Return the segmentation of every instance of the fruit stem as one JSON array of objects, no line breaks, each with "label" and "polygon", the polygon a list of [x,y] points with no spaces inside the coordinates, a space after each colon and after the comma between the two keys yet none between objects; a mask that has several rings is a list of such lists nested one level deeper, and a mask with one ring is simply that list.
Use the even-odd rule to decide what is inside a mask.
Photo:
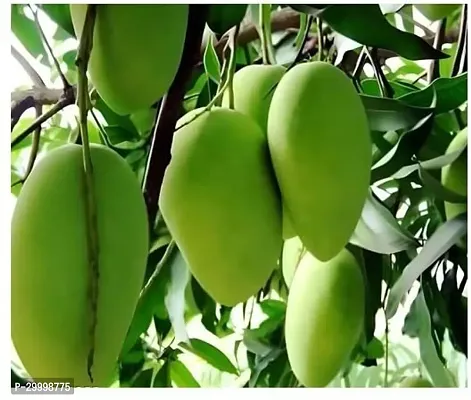
[{"label": "fruit stem", "polygon": [[260,36],[261,42],[263,64],[276,64],[276,58],[273,45],[271,38],[271,4],[259,4],[259,23],[261,32]]},{"label": "fruit stem", "polygon": [[[240,24],[238,24],[232,30],[225,48],[226,53],[226,49],[230,49],[229,62],[223,73],[223,80],[226,84],[229,96],[229,108],[234,110],[234,100],[233,79],[236,67],[236,47],[238,32],[239,34]],[[220,90],[216,95],[218,98],[218,103],[222,101],[224,91]]]},{"label": "fruit stem", "polygon": [[376,79],[380,88],[382,96],[388,98],[394,98],[394,91],[392,87],[385,76],[382,70],[381,64],[379,62],[377,54],[378,54],[377,48],[371,49],[371,52],[367,47],[363,47],[372,65]]},{"label": "fruit stem", "polygon": [[91,274],[91,278],[89,284],[91,307],[90,346],[87,362],[87,371],[93,385],[92,369],[94,361],[95,339],[97,320],[98,287],[99,271],[99,265],[98,267],[99,256],[97,214],[93,181],[93,169],[90,150],[87,119],[89,104],[87,71],[93,40],[93,34],[97,10],[95,5],[90,4],[87,9],[82,35],[80,39],[78,52],[76,63],[78,70],[77,99],[77,104],[79,108],[83,155],[85,199],[85,204],[87,224],[87,242],[88,258]]},{"label": "fruit stem", "polygon": [[[440,21],[435,36],[434,40],[433,47],[440,51],[442,47],[446,31],[446,18]],[[433,82],[436,79],[440,77],[440,65],[439,60],[435,59],[430,62],[429,70],[428,71],[427,80],[429,84]]]},{"label": "fruit stem", "polygon": [[317,30],[318,40],[317,39],[318,45],[318,59],[319,61],[323,61],[323,46],[324,48],[323,40],[322,21],[318,16],[316,19]]}]

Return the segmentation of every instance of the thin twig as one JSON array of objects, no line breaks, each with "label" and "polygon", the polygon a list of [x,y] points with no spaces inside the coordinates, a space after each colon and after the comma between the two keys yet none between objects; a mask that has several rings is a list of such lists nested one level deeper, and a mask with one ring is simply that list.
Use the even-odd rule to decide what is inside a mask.
[{"label": "thin twig", "polygon": [[365,46],[365,51],[369,58],[373,68],[377,80],[383,97],[394,98],[394,91],[388,80],[386,78],[383,72],[380,64],[378,60],[378,56],[377,49],[373,48],[370,52]]},{"label": "thin twig", "polygon": [[305,47],[308,39],[310,35],[310,30],[312,25],[313,19],[314,19],[312,15],[308,15],[306,23],[303,34],[302,40],[296,56],[295,59],[288,69],[292,68],[295,65],[300,62],[303,57]]},{"label": "thin twig", "polygon": [[74,103],[74,96],[63,96],[60,100],[47,111],[38,118],[28,127],[17,136],[11,141],[11,149],[13,149],[22,141],[27,137],[39,126],[40,126],[58,112],[68,106]]},{"label": "thin twig", "polygon": [[180,115],[180,109],[186,90],[186,84],[191,75],[194,66],[199,59],[202,37],[205,25],[208,8],[208,4],[191,4],[187,32],[181,62],[175,78],[168,92],[163,98],[155,125],[152,129],[153,133],[149,156],[143,182],[143,190],[146,202],[150,227],[152,230],[158,210],[158,205],[164,174],[171,157],[170,150],[176,123]]},{"label": "thin twig", "polygon": [[90,379],[93,385],[94,380],[92,370],[94,364],[95,350],[95,338],[97,322],[99,267],[99,248],[97,214],[95,194],[93,179],[93,168],[89,144],[87,115],[90,103],[89,99],[87,73],[88,64],[92,48],[94,27],[97,11],[97,6],[91,3],[87,8],[83,30],[80,40],[77,58],[75,63],[78,69],[78,85],[77,104],[79,108],[80,118],[80,128],[82,139],[83,163],[85,198],[85,207],[87,219],[87,241],[88,259],[91,276],[89,283],[91,310],[90,333],[90,346],[87,361],[87,371]]},{"label": "thin twig", "polygon": [[316,20],[317,29],[318,41],[317,39],[318,47],[318,59],[319,61],[323,61],[324,44],[323,35],[322,25],[322,21],[320,17],[317,17]]},{"label": "thin twig", "polygon": [[56,69],[61,79],[64,89],[66,89],[71,86],[61,69],[58,61],[54,54],[54,53],[44,32],[39,21],[38,14],[29,4],[29,7],[32,12],[34,16],[35,22],[41,37],[52,59]]}]

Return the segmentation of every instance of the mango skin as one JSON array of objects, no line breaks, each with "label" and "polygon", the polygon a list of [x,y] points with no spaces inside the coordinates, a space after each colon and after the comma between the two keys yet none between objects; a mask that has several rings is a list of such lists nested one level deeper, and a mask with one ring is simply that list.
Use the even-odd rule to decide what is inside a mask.
[{"label": "mango skin", "polygon": [[289,289],[293,279],[297,268],[305,252],[303,245],[299,238],[296,236],[284,241],[282,259],[282,273],[284,281]]},{"label": "mango skin", "polygon": [[299,64],[285,74],[276,89],[270,107],[268,121],[268,139],[271,156],[281,193],[283,203],[290,217],[292,228],[310,252],[321,261],[327,261],[336,255],[348,242],[359,220],[368,192],[372,159],[372,146],[366,113],[361,100],[349,78],[339,69],[325,62],[312,62],[304,64]]},{"label": "mango skin", "polygon": [[[89,271],[87,256],[85,208],[82,191],[82,149],[80,145],[69,144],[50,151],[36,165],[18,197],[11,224],[11,336],[18,354],[28,373],[34,378],[73,378],[75,386],[91,386],[87,371],[90,320],[88,287]],[[92,144],[91,149],[97,206],[99,241],[99,277],[98,321],[95,345],[94,386],[107,386],[113,382],[117,359],[131,321],[143,282],[149,245],[146,209],[138,180],[124,160],[105,146]]]},{"label": "mango skin", "polygon": [[[118,114],[125,115],[151,106],[163,97],[173,81],[180,63],[186,34],[189,6],[184,4],[99,4],[97,8],[93,45],[88,70],[90,79],[99,94],[109,107]],[[81,37],[88,4],[70,4],[70,10],[73,24],[77,37]]]},{"label": "mango skin", "polygon": [[[446,166],[442,170],[442,182],[443,186],[463,196],[467,196],[467,149],[465,149],[458,158],[452,163]],[[459,150],[461,148],[467,143],[468,133],[467,127],[466,127],[456,135],[450,143],[445,154],[449,154]],[[453,203],[445,202],[444,205],[447,220],[451,219],[460,214],[467,212],[467,203]],[[464,237],[457,243],[460,248],[466,248],[467,239]]]},{"label": "mango skin", "polygon": [[415,4],[414,7],[425,17],[432,22],[440,20],[447,17],[462,5],[460,4]]},{"label": "mango skin", "polygon": [[418,377],[406,377],[399,383],[398,387],[405,388],[432,388],[434,387],[430,381],[424,378]]},{"label": "mango skin", "polygon": [[[242,68],[235,73],[233,79],[234,103],[234,109],[250,117],[259,124],[263,131],[266,133],[269,108],[276,86],[284,75],[286,68],[280,65],[249,65]],[[229,107],[229,93],[226,91],[223,99],[222,106]]]},{"label": "mango skin", "polygon": [[[176,131],[172,146],[172,159],[165,173],[160,198],[160,210],[170,232],[187,262],[192,273],[206,292],[222,305],[233,306],[246,300],[256,293],[265,283],[276,266],[282,244],[281,207],[279,195],[270,166],[266,137],[259,126],[248,117],[237,111],[219,107],[215,107]],[[203,109],[196,109],[183,117],[178,123],[179,128]]]},{"label": "mango skin", "polygon": [[361,270],[354,257],[348,250],[344,249],[332,259],[325,263],[315,259],[310,253],[306,253],[298,267],[292,281],[288,298],[285,325],[285,335],[288,358],[293,372],[301,384],[307,387],[326,387],[344,366],[359,339],[363,328],[365,300],[364,282]]}]

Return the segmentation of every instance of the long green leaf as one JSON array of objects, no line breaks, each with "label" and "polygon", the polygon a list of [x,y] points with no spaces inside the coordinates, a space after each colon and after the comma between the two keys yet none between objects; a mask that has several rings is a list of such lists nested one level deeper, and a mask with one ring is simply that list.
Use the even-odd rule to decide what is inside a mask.
[{"label": "long green leaf", "polygon": [[248,5],[246,4],[211,4],[210,7],[207,23],[210,29],[214,32],[218,34],[223,34],[233,27],[241,23],[244,18],[246,14]]},{"label": "long green leaf", "polygon": [[417,246],[415,239],[406,231],[400,226],[394,216],[382,205],[378,202],[370,192],[366,200],[360,219],[350,240],[350,243],[371,251],[382,254],[392,254],[401,251],[412,249]]},{"label": "long green leaf", "polygon": [[396,28],[389,23],[383,14],[379,5],[373,4],[346,4],[344,5],[334,5],[323,10],[321,16],[324,21],[335,31],[363,45],[390,50],[407,59],[414,60],[437,59],[442,59],[450,56],[435,49],[423,39],[413,34],[402,31]]},{"label": "long green leaf", "polygon": [[74,30],[70,13],[70,8],[69,4],[41,4],[40,6],[47,15],[72,37],[75,37],[75,32]]},{"label": "long green leaf", "polygon": [[423,107],[415,107],[394,99],[366,95],[362,94],[360,96],[367,113],[369,125],[371,130],[381,132],[394,131],[402,129],[407,129],[413,127],[433,111],[433,108]]},{"label": "long green leaf", "polygon": [[420,357],[435,387],[456,387],[456,385],[451,374],[443,364],[438,356],[431,334],[431,319],[422,290],[420,290],[416,299],[416,317],[419,321],[418,322],[419,329],[418,333]]},{"label": "long green leaf", "polygon": [[192,338],[189,342],[191,344],[183,343],[178,344],[182,349],[190,352],[202,359],[215,368],[221,371],[236,375],[240,375],[237,369],[227,356],[221,351],[209,343],[202,340],[196,338]]},{"label": "long green leaf", "polygon": [[179,360],[172,360],[170,364],[170,375],[172,380],[176,385],[177,387],[184,388],[197,388],[201,386],[196,380],[188,368]]},{"label": "long green leaf", "polygon": [[421,107],[425,104],[429,104],[429,100],[436,92],[437,103],[435,108],[435,112],[437,115],[451,111],[459,107],[466,102],[468,98],[467,85],[467,72],[452,78],[442,77],[437,79],[428,86],[422,90],[413,92],[402,96],[397,99],[409,105]]},{"label": "long green leaf", "polygon": [[422,273],[434,263],[456,243],[460,240],[467,230],[467,219],[465,213],[449,220],[438,228],[425,244],[420,252],[404,269],[399,279],[396,281],[389,294],[386,309],[386,315],[388,319],[392,318],[395,314],[402,298],[412,286]]},{"label": "long green leaf", "polygon": [[189,343],[189,337],[186,329],[185,316],[185,294],[186,288],[191,276],[188,266],[181,253],[182,252],[177,251],[171,263],[171,276],[169,284],[168,283],[165,299],[165,304],[175,335],[175,342],[177,343],[184,342]]},{"label": "long green leaf", "polygon": [[447,202],[454,203],[467,203],[467,197],[453,191],[442,185],[440,181],[437,179],[429,172],[426,169],[419,167],[419,175],[424,185],[424,188],[436,198]]}]

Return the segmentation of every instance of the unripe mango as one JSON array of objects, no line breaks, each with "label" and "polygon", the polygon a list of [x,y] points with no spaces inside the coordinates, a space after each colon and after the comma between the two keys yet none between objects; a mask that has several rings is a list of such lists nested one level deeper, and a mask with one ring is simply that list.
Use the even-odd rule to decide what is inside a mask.
[{"label": "unripe mango", "polygon": [[405,388],[430,388],[434,387],[430,381],[424,378],[420,377],[406,377],[399,383],[398,387]]},{"label": "unripe mango", "polygon": [[[11,333],[14,346],[28,373],[34,378],[73,378],[75,386],[91,386],[87,371],[87,361],[90,345],[91,308],[89,291],[90,269],[88,262],[82,146],[69,144],[50,151],[38,162],[23,187],[16,204],[11,225]],[[131,321],[143,282],[149,245],[146,209],[138,180],[125,161],[113,151],[104,146],[92,144],[91,151],[98,224],[99,250],[99,269],[95,358],[92,370],[95,386],[108,386],[114,379],[117,360]]]},{"label": "unripe mango", "polygon": [[[99,94],[111,109],[122,116],[149,107],[162,98],[169,88],[176,74],[181,58],[186,34],[189,6],[184,4],[98,4],[91,55],[88,68],[90,79]],[[70,8],[73,25],[78,38],[81,37],[88,4],[71,4]]]},{"label": "unripe mango", "polygon": [[278,190],[270,166],[266,136],[258,125],[248,117],[237,111],[218,107],[214,107],[201,115],[202,109],[197,109],[185,115],[178,123],[172,147],[172,159],[166,170],[160,196],[160,209],[171,234],[187,262],[194,277],[212,298],[222,305],[233,306],[248,299],[263,286],[276,266],[282,245],[281,208]]},{"label": "unripe mango", "polygon": [[[234,109],[250,117],[259,124],[263,131],[266,133],[269,108],[275,89],[285,72],[286,68],[280,65],[260,65],[259,64],[246,66],[236,72],[233,78],[234,104]],[[229,106],[229,95],[226,90],[222,104],[225,108]]]},{"label": "unripe mango", "polygon": [[[442,182],[443,186],[454,192],[463,196],[467,196],[467,147],[454,162],[446,166],[442,170]],[[463,148],[463,146],[467,145],[467,135],[468,131],[466,127],[457,134],[450,143],[446,151],[446,155],[457,151]],[[467,212],[467,203],[455,203],[445,202],[444,204],[446,217],[449,220],[460,214]],[[457,243],[460,247],[465,248],[467,240],[464,238]]]},{"label": "unripe mango", "polygon": [[433,22],[440,20],[447,17],[451,14],[462,5],[458,4],[415,4],[414,7],[424,16],[429,20]]},{"label": "unripe mango", "polygon": [[285,335],[288,358],[293,372],[301,384],[307,387],[326,387],[347,363],[352,352],[359,339],[363,328],[365,300],[364,280],[360,267],[352,254],[348,250],[344,249],[328,262],[321,262],[308,253],[304,256],[297,269],[293,279],[288,297],[285,325]]},{"label": "unripe mango", "polygon": [[311,62],[297,65],[285,74],[276,89],[270,107],[268,121],[268,139],[271,156],[284,203],[294,230],[308,250],[322,262],[335,256],[348,242],[359,220],[369,189],[372,148],[367,117],[363,104],[352,83],[342,71],[330,64],[323,62]]}]

